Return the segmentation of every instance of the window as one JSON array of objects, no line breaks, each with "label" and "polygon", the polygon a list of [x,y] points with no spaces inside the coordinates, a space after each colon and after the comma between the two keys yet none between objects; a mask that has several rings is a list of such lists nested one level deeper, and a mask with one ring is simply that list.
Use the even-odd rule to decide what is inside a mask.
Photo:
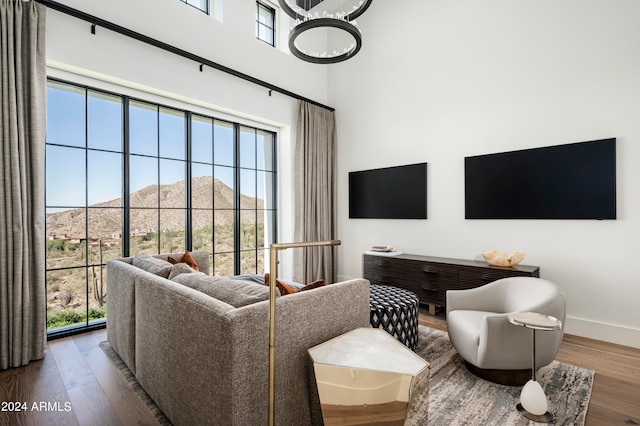
[{"label": "window", "polygon": [[272,46],[275,46],[275,9],[257,1],[257,18],[256,37]]},{"label": "window", "polygon": [[206,13],[209,14],[209,0],[179,0],[186,3],[201,10]]},{"label": "window", "polygon": [[143,253],[153,254],[188,251],[209,251],[213,275],[263,274],[269,258],[268,246],[276,240],[276,174],[275,161],[276,138],[273,132],[52,79],[48,81],[46,160],[47,327],[51,335],[105,323],[107,290],[106,260]]}]

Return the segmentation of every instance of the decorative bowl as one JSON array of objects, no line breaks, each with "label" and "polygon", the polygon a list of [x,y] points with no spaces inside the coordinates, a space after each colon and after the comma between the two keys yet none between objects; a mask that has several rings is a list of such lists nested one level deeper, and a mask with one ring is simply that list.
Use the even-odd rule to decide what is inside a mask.
[{"label": "decorative bowl", "polygon": [[482,254],[486,262],[493,266],[498,266],[507,267],[516,265],[521,262],[524,257],[524,253],[518,252],[513,252],[509,254],[505,253],[495,250],[484,250]]}]

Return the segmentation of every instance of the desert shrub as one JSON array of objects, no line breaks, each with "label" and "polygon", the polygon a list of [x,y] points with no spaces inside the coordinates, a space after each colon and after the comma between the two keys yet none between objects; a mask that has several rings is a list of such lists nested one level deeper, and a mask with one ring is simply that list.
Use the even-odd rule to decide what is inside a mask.
[{"label": "desert shrub", "polygon": [[73,300],[76,296],[76,291],[71,289],[64,289],[59,292],[58,296],[57,296],[60,303],[63,308],[67,307]]},{"label": "desert shrub", "polygon": [[[83,312],[72,310],[65,310],[47,315],[47,328],[50,329],[86,322],[87,320],[86,312],[82,311]],[[101,319],[106,317],[106,307],[93,307],[89,308],[89,320]]]},{"label": "desert shrub", "polygon": [[84,322],[86,318],[84,314],[73,310],[64,310],[48,315],[47,316],[47,329],[54,328],[80,323]]},{"label": "desert shrub", "polygon": [[89,310],[89,320],[99,319],[107,317],[106,316],[106,306],[103,306],[99,307],[90,307]]}]

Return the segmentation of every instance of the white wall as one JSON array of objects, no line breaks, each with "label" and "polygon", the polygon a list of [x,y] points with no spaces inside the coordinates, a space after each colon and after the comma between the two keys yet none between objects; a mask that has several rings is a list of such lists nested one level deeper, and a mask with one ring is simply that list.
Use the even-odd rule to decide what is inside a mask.
[{"label": "white wall", "polygon": [[[356,277],[362,274],[362,252],[373,244],[392,244],[407,253],[481,260],[482,249],[526,252],[524,264],[541,266],[541,276],[563,285],[568,298],[566,332],[640,348],[640,277],[635,268],[640,250],[640,199],[636,183],[640,182],[640,125],[640,4],[635,0],[521,0],[407,0],[401,3],[377,0],[358,21],[363,33],[363,49],[351,61],[331,66],[329,73],[329,101],[337,110],[339,146],[339,199],[340,277]],[[617,181],[618,219],[614,221],[540,221],[464,220],[464,156],[617,137]],[[348,171],[415,163],[428,161],[428,220],[348,220]]]},{"label": "white wall", "polygon": [[[640,173],[633,163],[640,155],[640,54],[640,5],[634,0],[511,1],[507,0],[405,0],[399,8],[396,2],[376,1],[358,21],[365,41],[359,54],[349,61],[327,67],[304,63],[255,39],[255,2],[251,0],[223,0],[223,23],[176,0],[60,0],[64,4],[127,27],[337,109],[339,140],[340,276],[353,278],[362,274],[361,253],[373,244],[394,244],[403,252],[462,258],[477,258],[483,248],[526,252],[525,263],[541,266],[542,276],[562,284],[569,298],[567,332],[640,347],[640,317],[636,304],[640,297],[640,282],[633,270],[640,228],[640,200],[634,187]],[[47,53],[50,75],[204,112],[213,110],[279,131],[279,236],[281,242],[291,241],[293,191],[292,164],[295,100],[205,67],[201,74],[199,65],[98,27],[96,36],[90,33],[90,24],[49,9],[47,17]],[[471,155],[605,138],[618,137],[618,221],[464,221],[463,157]],[[348,220],[347,172],[423,161],[429,162],[429,219],[424,221]],[[285,273],[291,263],[286,252],[280,255]]]},{"label": "white wall", "polygon": [[[291,241],[293,233],[293,175],[292,164],[296,109],[296,100],[276,92],[269,95],[268,89],[207,67],[200,73],[199,64],[100,27],[92,36],[89,23],[50,9],[47,13],[47,53],[48,75],[165,104],[278,131],[279,238],[281,242]],[[254,0],[232,0],[216,1],[216,7],[222,4],[223,22],[177,0],[59,0],[63,4],[153,38],[318,102],[327,104],[327,67],[305,63],[255,38],[256,4]],[[282,276],[291,278],[292,263],[287,252],[280,255]]]}]

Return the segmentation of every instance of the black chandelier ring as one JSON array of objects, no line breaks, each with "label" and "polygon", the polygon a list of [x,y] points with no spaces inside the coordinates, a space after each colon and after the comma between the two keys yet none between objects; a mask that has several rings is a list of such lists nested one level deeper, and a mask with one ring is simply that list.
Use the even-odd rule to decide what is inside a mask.
[{"label": "black chandelier ring", "polygon": [[[290,6],[286,0],[278,0],[279,5],[286,14],[292,18],[297,20],[304,21],[306,16],[299,14],[294,10]],[[344,16],[343,19],[350,21],[355,19],[361,15],[368,9],[371,4],[373,0],[364,0],[364,2],[355,10],[351,13]]]},{"label": "black chandelier ring", "polygon": [[[308,62],[319,64],[330,64],[344,61],[354,56],[360,50],[362,43],[361,34],[357,27],[350,23],[341,19],[331,18],[319,18],[305,21],[297,25],[291,32],[289,38],[289,48],[293,55]],[[337,55],[317,56],[308,54],[299,50],[295,44],[296,38],[306,31],[320,27],[329,27],[344,30],[353,36],[355,43],[344,53]]]}]

